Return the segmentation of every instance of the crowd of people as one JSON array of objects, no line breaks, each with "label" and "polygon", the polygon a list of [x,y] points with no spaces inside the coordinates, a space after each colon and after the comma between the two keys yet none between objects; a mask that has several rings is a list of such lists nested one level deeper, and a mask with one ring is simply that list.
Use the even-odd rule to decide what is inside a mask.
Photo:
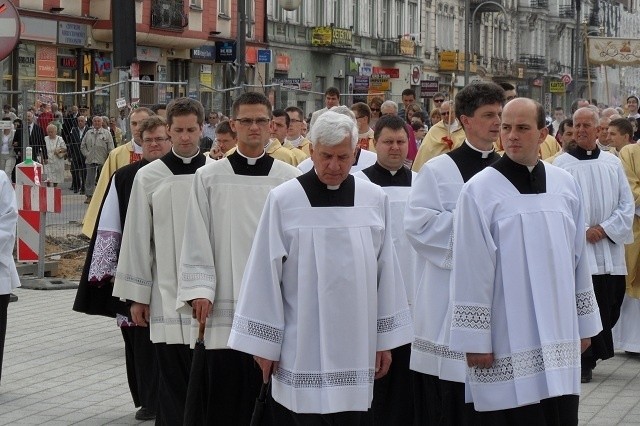
[{"label": "crowd of people", "polygon": [[[307,117],[299,107],[274,108],[266,96],[251,91],[235,98],[229,119],[214,110],[207,115],[198,101],[182,97],[152,109],[136,108],[116,119],[87,117],[78,113],[68,130],[53,123],[59,114],[45,108],[38,116],[27,113],[27,125],[41,128],[43,142],[31,144],[47,167],[49,180],[60,185],[65,158],[71,159],[74,190],[84,191],[89,205],[82,230],[91,240],[73,310],[116,318],[123,335],[128,382],[138,418],[173,426],[195,416],[200,424],[249,425],[260,388],[269,389],[262,424],[287,425],[425,425],[577,425],[580,384],[597,379],[597,363],[614,356],[614,348],[640,354],[638,259],[640,255],[640,153],[637,143],[638,97],[629,96],[625,110],[602,108],[581,99],[575,101],[569,118],[557,107],[550,118],[539,103],[519,96],[508,83],[475,82],[459,90],[453,100],[438,92],[428,114],[409,88],[402,93],[402,105],[376,97],[344,107],[338,88],[325,91],[325,107]],[[0,160],[11,165],[5,146],[16,155],[14,129],[4,129]],[[204,341],[204,365],[201,371],[191,371],[196,342]]]}]

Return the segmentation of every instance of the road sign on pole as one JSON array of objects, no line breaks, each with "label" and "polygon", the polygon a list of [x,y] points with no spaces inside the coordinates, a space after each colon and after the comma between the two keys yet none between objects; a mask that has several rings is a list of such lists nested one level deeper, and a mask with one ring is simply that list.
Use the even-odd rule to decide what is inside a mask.
[{"label": "road sign on pole", "polygon": [[0,3],[0,61],[3,60],[9,56],[17,44],[20,36],[20,19],[17,10],[10,0],[5,0]]}]

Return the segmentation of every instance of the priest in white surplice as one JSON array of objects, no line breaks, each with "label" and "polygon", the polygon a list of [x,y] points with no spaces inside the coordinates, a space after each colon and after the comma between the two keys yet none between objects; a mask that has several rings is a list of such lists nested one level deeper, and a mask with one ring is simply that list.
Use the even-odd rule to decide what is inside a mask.
[{"label": "priest in white surplice", "polygon": [[589,108],[580,108],[573,115],[576,145],[573,149],[561,155],[554,161],[554,165],[564,169],[574,176],[580,186],[585,206],[585,226],[587,243],[587,253],[591,269],[594,289],[599,306],[603,330],[599,335],[593,338],[591,348],[582,355],[582,379],[585,383],[591,381],[593,369],[598,359],[604,360],[614,356],[612,329],[618,320],[625,292],[625,276],[627,272],[625,258],[625,244],[633,242],[632,226],[635,206],[630,187],[620,160],[614,155],[600,150],[597,145],[598,127],[598,114]]},{"label": "priest in white surplice", "polygon": [[191,315],[176,313],[178,266],[183,238],[186,207],[195,171],[206,163],[206,157],[199,152],[199,144],[204,118],[204,107],[197,101],[186,98],[177,98],[167,106],[168,133],[173,144],[172,150],[164,156],[140,169],[136,174],[131,192],[114,285],[113,295],[132,302],[131,309],[132,321],[139,326],[150,326],[150,337],[155,346],[159,372],[157,424],[177,425],[182,424],[184,416],[184,406],[191,362],[191,351],[189,347]]},{"label": "priest in white surplice", "polygon": [[547,135],[544,111],[541,105],[529,99],[516,98],[505,105],[502,115],[501,134],[505,155],[495,163],[478,173],[463,186],[454,215],[452,287],[453,313],[450,341],[450,349],[465,353],[468,366],[466,382],[468,397],[474,404],[483,425],[577,425],[580,384],[580,354],[590,343],[589,338],[602,330],[592,285],[583,228],[584,216],[580,190],[576,181],[567,172],[539,160],[539,146]]},{"label": "priest in white surplice", "polygon": [[178,311],[188,315],[193,312],[191,343],[197,338],[199,321],[206,324],[204,339],[207,359],[208,386],[205,390],[207,405],[205,424],[247,425],[250,421],[253,406],[260,389],[262,377],[251,356],[228,348],[227,344],[244,271],[259,220],[269,191],[280,184],[301,174],[298,169],[266,154],[264,146],[269,140],[270,130],[273,126],[271,105],[264,95],[254,92],[247,92],[238,97],[233,104],[230,124],[237,135],[237,149],[231,154],[198,170],[195,175],[187,208],[184,239],[182,249],[178,295]]},{"label": "priest in white surplice", "polygon": [[[403,223],[404,211],[415,175],[404,163],[407,156],[409,140],[405,125],[405,121],[396,115],[385,115],[377,121],[372,141],[377,157],[376,164],[355,173],[355,177],[365,179],[382,187],[389,198],[391,213],[391,233],[399,262],[410,309],[413,305],[414,289],[422,274],[424,267],[424,259],[420,257],[410,244],[404,231]],[[409,367],[411,344],[406,344],[392,350],[392,363],[389,372],[386,376],[375,381],[372,408],[374,423],[385,425],[409,425],[413,423],[413,397]]]},{"label": "priest in white surplice", "polygon": [[464,387],[466,368],[464,354],[449,349],[449,331],[451,323],[450,286],[450,277],[452,265],[453,215],[461,188],[473,176],[500,158],[493,148],[500,128],[500,116],[505,96],[503,89],[495,83],[484,82],[468,85],[458,92],[455,98],[456,119],[463,127],[466,138],[462,145],[447,153],[432,158],[421,168],[408,201],[404,221],[407,235],[413,246],[426,260],[425,271],[415,293],[414,328],[415,335],[412,347],[410,367],[413,372],[413,390],[415,397],[415,424],[441,424],[441,419],[447,419],[446,424],[460,426],[475,424],[475,414],[471,404],[465,404],[465,391]]},{"label": "priest in white surplice", "polygon": [[229,343],[231,347],[254,355],[262,370],[265,383],[271,376],[276,424],[320,422],[344,425],[359,425],[371,405],[374,379],[386,375],[391,361],[390,350],[411,341],[412,327],[406,294],[392,240],[388,197],[380,187],[349,175],[357,138],[357,128],[352,118],[330,111],[319,117],[311,131],[313,169],[302,176],[284,183],[270,192],[258,228],[244,276]]}]

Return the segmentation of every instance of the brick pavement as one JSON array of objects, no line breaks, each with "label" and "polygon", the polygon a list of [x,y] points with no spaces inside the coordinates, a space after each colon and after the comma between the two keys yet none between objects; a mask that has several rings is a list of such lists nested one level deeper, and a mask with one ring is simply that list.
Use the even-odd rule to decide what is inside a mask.
[{"label": "brick pavement", "polygon": [[[125,371],[123,342],[115,320],[76,313],[71,310],[76,290],[43,291],[18,289],[19,302],[10,304],[4,364],[0,389],[0,425],[115,425],[152,424],[152,422],[139,422],[134,419],[135,410],[129,393]],[[583,385],[580,408],[580,425],[640,425],[640,359],[619,352],[615,358],[599,364],[594,371],[593,383]]]}]

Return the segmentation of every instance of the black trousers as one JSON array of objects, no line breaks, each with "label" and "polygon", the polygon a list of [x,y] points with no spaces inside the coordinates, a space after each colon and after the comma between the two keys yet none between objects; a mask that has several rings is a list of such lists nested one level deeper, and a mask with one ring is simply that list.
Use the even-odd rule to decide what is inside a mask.
[{"label": "black trousers", "polygon": [[409,366],[411,351],[411,344],[407,344],[391,350],[392,358],[392,362],[388,373],[382,378],[375,380],[374,385],[374,394],[372,404],[371,412],[373,419],[372,423],[376,425],[405,425],[410,426],[413,421],[413,407],[414,401],[413,396],[411,374]]},{"label": "black trousers", "polygon": [[591,338],[591,345],[582,355],[582,366],[585,368],[594,368],[598,359],[606,360],[614,356],[614,349],[612,333],[612,329],[618,321],[626,287],[624,275],[606,275],[593,275],[592,278],[594,291],[600,313],[603,330],[597,335]]},{"label": "black trousers", "polygon": [[272,415],[271,419],[273,426],[365,426],[369,425],[369,416],[367,412],[343,412],[327,414],[302,414],[294,413],[275,401],[270,396],[269,401],[270,410]]},{"label": "black trousers", "polygon": [[158,397],[158,409],[156,413],[156,425],[171,426],[178,425],[182,425],[184,418],[184,410],[189,377],[192,359],[192,351],[188,345],[178,344],[154,343],[157,358],[159,374]]},{"label": "black trousers", "polygon": [[156,358],[156,352],[153,344],[150,339],[150,332],[149,327],[123,327],[121,330],[125,346],[125,354],[127,378],[132,397],[135,407],[143,407],[155,412],[157,411],[159,373]]},{"label": "black trousers", "polygon": [[0,296],[0,383],[1,381],[1,377],[3,360],[4,346],[6,334],[7,318],[8,305],[10,298],[10,294],[4,294]]},{"label": "black trousers", "polygon": [[562,396],[545,399],[539,403],[505,410],[484,412],[477,412],[482,426],[574,426],[578,425],[578,419],[579,395],[564,395]]},{"label": "black trousers", "polygon": [[72,188],[79,190],[84,190],[85,186],[85,181],[87,172],[85,163],[84,158],[80,159],[71,159],[71,166],[70,170],[72,178]]},{"label": "black trousers", "polygon": [[259,394],[262,382],[262,372],[254,361],[252,356],[232,349],[220,349],[218,350],[206,350],[206,365],[208,374],[206,384],[208,395],[206,395],[206,419],[204,424],[211,425],[215,424],[226,425],[249,426],[255,402]]},{"label": "black trousers", "polygon": [[442,380],[436,376],[424,374],[412,371],[412,377],[414,396],[414,425],[419,426],[427,425],[442,426],[473,426],[481,424],[472,403],[465,403],[465,384],[451,381]]}]

